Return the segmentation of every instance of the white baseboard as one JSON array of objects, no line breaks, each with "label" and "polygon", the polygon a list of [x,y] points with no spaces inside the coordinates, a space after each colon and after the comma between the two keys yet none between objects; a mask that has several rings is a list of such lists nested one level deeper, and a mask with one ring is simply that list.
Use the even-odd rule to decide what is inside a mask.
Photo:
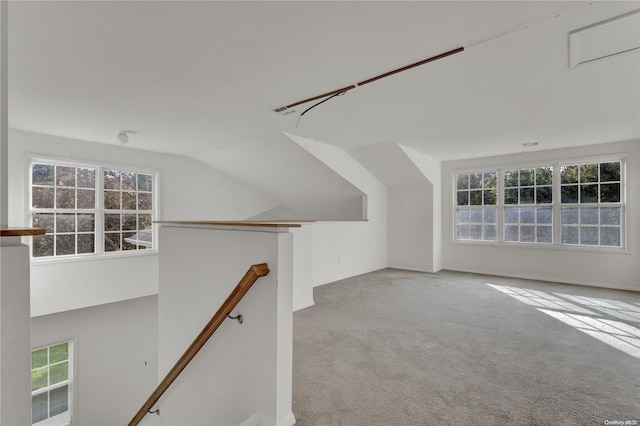
[{"label": "white baseboard", "polygon": [[291,411],[288,415],[281,419],[280,418],[276,424],[272,419],[260,412],[256,412],[239,425],[237,426],[291,426],[295,425],[296,421],[294,414]]}]

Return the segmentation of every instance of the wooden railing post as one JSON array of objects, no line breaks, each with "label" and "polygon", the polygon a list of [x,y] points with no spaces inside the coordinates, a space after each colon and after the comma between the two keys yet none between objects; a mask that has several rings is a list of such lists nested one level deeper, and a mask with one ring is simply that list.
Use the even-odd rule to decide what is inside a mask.
[{"label": "wooden railing post", "polygon": [[265,276],[269,273],[269,269],[266,263],[252,265],[225,301],[196,338],[157,387],[128,424],[128,426],[136,426],[156,403],[163,394],[202,348],[230,313],[243,298],[258,278]]}]

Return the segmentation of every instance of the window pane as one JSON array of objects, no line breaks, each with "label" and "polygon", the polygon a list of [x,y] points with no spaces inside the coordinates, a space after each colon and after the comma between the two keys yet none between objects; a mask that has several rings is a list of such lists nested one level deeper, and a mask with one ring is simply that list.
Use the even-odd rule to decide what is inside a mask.
[{"label": "window pane", "polygon": [[535,231],[536,227],[534,226],[524,225],[520,227],[520,241],[523,242],[535,242]]},{"label": "window pane", "polygon": [[534,179],[534,169],[521,169],[520,172],[520,178],[519,182],[520,186],[530,186],[534,185],[535,180]]},{"label": "window pane", "polygon": [[120,231],[121,229],[121,215],[119,214],[105,214],[104,217],[104,230],[107,231]]},{"label": "window pane", "polygon": [[141,214],[139,215],[138,216],[138,229],[141,230],[146,230],[151,229],[152,225],[152,215],[148,214]]},{"label": "window pane", "polygon": [[578,224],[579,222],[578,218],[579,216],[579,209],[575,208],[562,208],[561,217],[562,215],[562,224]]},{"label": "window pane", "polygon": [[587,164],[580,166],[580,183],[591,182],[598,182],[598,164]]},{"label": "window pane", "polygon": [[94,234],[79,234],[77,237],[77,250],[78,254],[82,254],[91,253],[95,252],[95,238]]},{"label": "window pane", "polygon": [[120,251],[120,233],[105,233],[105,252]]},{"label": "window pane", "polygon": [[32,245],[33,257],[39,257],[54,256],[54,235],[39,235],[32,237]]},{"label": "window pane", "polygon": [[32,386],[31,390],[33,391],[44,388],[44,387],[48,386],[48,369],[45,365],[45,367],[37,369],[31,370],[31,380]]},{"label": "window pane", "polygon": [[468,191],[458,191],[457,194],[457,205],[459,206],[464,205],[468,205],[469,203],[469,195]]},{"label": "window pane", "polygon": [[537,234],[537,242],[542,243],[552,243],[552,227],[550,226],[538,226],[536,230]]},{"label": "window pane", "polygon": [[473,205],[482,205],[482,195],[483,191],[481,190],[472,190],[474,191],[470,191],[470,204]]},{"label": "window pane", "polygon": [[469,218],[469,222],[476,223],[482,223],[483,221],[483,210],[479,209],[473,209],[475,210],[470,210]]},{"label": "window pane", "polygon": [[507,204],[518,204],[518,195],[519,191],[516,187],[511,189],[505,189],[505,198],[504,203]]},{"label": "window pane", "polygon": [[50,213],[34,213],[33,218],[32,227],[38,228],[45,229],[47,233],[54,233],[54,214]]},{"label": "window pane", "polygon": [[580,245],[598,245],[598,238],[599,234],[597,226],[580,226]]},{"label": "window pane", "polygon": [[76,177],[76,171],[75,167],[63,166],[56,166],[56,185],[66,187],[75,187]]},{"label": "window pane", "polygon": [[562,226],[562,244],[579,244],[579,232],[578,234],[579,228],[576,226]]},{"label": "window pane", "polygon": [[497,229],[496,225],[485,225],[484,228],[484,240],[496,241],[497,239]]},{"label": "window pane", "polygon": [[63,362],[58,364],[52,365],[50,368],[50,384],[52,385],[64,381],[68,379],[68,362]]},{"label": "window pane", "polygon": [[152,175],[144,174],[139,174],[137,175],[138,185],[138,191],[142,191],[151,192],[153,187],[153,177]]},{"label": "window pane", "polygon": [[483,186],[485,189],[492,188],[496,188],[497,186],[497,179],[496,172],[488,172],[483,174]]},{"label": "window pane", "polygon": [[62,413],[68,411],[68,386],[66,385],[59,388],[50,391],[50,417],[52,417]]},{"label": "window pane", "polygon": [[135,174],[130,172],[124,172],[121,174],[122,180],[122,189],[125,190],[136,190],[136,183]]},{"label": "window pane", "polygon": [[592,184],[590,185],[580,185],[580,203],[598,203],[598,184]]},{"label": "window pane", "polygon": [[122,249],[125,250],[135,250],[137,249],[137,245],[135,244],[136,240],[136,234],[132,232],[128,233],[123,233],[123,242]]},{"label": "window pane", "polygon": [[39,368],[47,365],[48,361],[48,351],[46,347],[42,349],[36,350],[31,352],[31,369]]},{"label": "window pane", "polygon": [[534,202],[534,188],[521,188],[520,191],[520,203],[523,204],[533,204]]},{"label": "window pane", "polygon": [[[468,174],[460,174],[462,175],[457,175],[457,189],[468,189],[469,187],[469,178]],[[140,181],[140,176],[139,178],[139,183]]]},{"label": "window pane", "polygon": [[620,227],[603,227],[600,229],[601,235],[600,233],[601,241],[601,245],[606,246],[621,246],[620,231]]},{"label": "window pane", "polygon": [[118,191],[105,191],[104,196],[104,205],[105,209],[112,210],[119,210],[121,205],[120,200],[121,202],[121,193]]},{"label": "window pane", "polygon": [[600,181],[603,182],[620,181],[620,162],[612,162],[608,163],[600,163]]},{"label": "window pane", "polygon": [[122,217],[122,229],[125,230],[136,230],[137,228],[137,215],[135,214],[123,214]]},{"label": "window pane", "polygon": [[115,170],[105,170],[103,174],[104,174],[104,189],[118,190],[121,188],[120,181],[120,172]]},{"label": "window pane", "polygon": [[545,186],[543,187],[537,187],[536,190],[536,203],[539,204],[548,204],[552,203],[552,187],[550,186]]},{"label": "window pane", "polygon": [[122,195],[122,209],[125,210],[136,210],[137,205],[136,198],[136,193],[134,192],[123,192]]},{"label": "window pane", "polygon": [[78,232],[94,232],[94,214],[77,214],[78,228]]},{"label": "window pane", "polygon": [[518,209],[515,209],[511,208],[509,209],[505,209],[505,223],[518,223],[519,221],[519,216]]},{"label": "window pane", "polygon": [[561,166],[561,184],[574,183],[578,183],[579,179],[578,172],[578,166],[575,165],[571,166]]},{"label": "window pane", "polygon": [[481,240],[482,238],[482,231],[483,225],[470,225],[470,237],[468,237],[472,240]]},{"label": "window pane", "polygon": [[32,166],[32,185],[45,185],[54,186],[54,166],[50,164],[40,164],[34,163]]},{"label": "window pane", "polygon": [[478,189],[482,188],[482,174],[480,173],[472,173],[474,174],[469,174],[469,188],[472,189]]},{"label": "window pane", "polygon": [[54,188],[36,187],[32,187],[32,208],[54,208]]},{"label": "window pane", "polygon": [[600,220],[602,225],[620,225],[621,208],[601,208],[600,213]]},{"label": "window pane", "polygon": [[75,232],[75,214],[62,214],[58,213],[56,216],[56,233],[60,233]]},{"label": "window pane", "polygon": [[484,222],[493,224],[497,223],[497,211],[494,207],[490,209],[485,209],[484,212]]},{"label": "window pane", "polygon": [[69,358],[68,349],[68,343],[64,343],[52,346],[49,349],[49,356],[51,364],[67,360]]},{"label": "window pane", "polygon": [[553,212],[551,208],[538,208],[540,209],[536,209],[536,223],[541,224],[551,224],[553,221]]},{"label": "window pane", "polygon": [[465,223],[469,221],[469,210],[467,209],[459,209],[457,212],[457,222],[460,223]]},{"label": "window pane", "polygon": [[519,239],[519,230],[517,225],[508,225],[506,226],[505,227],[505,241],[518,241]]},{"label": "window pane", "polygon": [[457,229],[457,239],[460,240],[468,240],[469,238],[469,225],[467,224],[458,224]]},{"label": "window pane", "polygon": [[95,169],[91,168],[77,168],[77,186],[80,188],[95,188]]},{"label": "window pane", "polygon": [[553,167],[544,167],[536,169],[536,185],[552,185]]},{"label": "window pane", "polygon": [[563,185],[561,188],[561,203],[578,203],[578,185],[573,185],[569,186]]},{"label": "window pane", "polygon": [[598,218],[598,208],[581,208],[580,211],[580,224],[593,224],[597,225],[599,223]]},{"label": "window pane", "polygon": [[533,208],[522,208],[524,209],[520,209],[520,223],[535,223],[535,209]]},{"label": "window pane", "polygon": [[77,209],[95,209],[95,191],[91,190],[77,189]]},{"label": "window pane", "polygon": [[75,189],[56,188],[56,208],[65,209],[75,209],[76,205],[75,204]]},{"label": "window pane", "polygon": [[517,186],[519,181],[518,176],[518,170],[507,170],[505,171],[504,172],[504,186],[507,187],[513,186]]},{"label": "window pane", "polygon": [[40,394],[32,396],[32,423],[36,423],[48,418],[48,394],[49,393],[45,392]]},{"label": "window pane", "polygon": [[60,235],[56,236],[56,255],[64,255],[75,254],[75,235],[71,234],[72,235]]},{"label": "window pane", "polygon": [[[151,210],[153,209],[152,194],[150,193],[138,193],[138,209],[141,210]],[[493,203],[487,203],[486,198],[486,191],[485,193],[485,204],[495,204],[495,200]],[[494,198],[495,196],[495,189],[494,191]]]},{"label": "window pane", "polygon": [[601,189],[601,197],[600,202],[620,202],[620,183],[612,183],[610,184],[601,184],[600,191]]}]

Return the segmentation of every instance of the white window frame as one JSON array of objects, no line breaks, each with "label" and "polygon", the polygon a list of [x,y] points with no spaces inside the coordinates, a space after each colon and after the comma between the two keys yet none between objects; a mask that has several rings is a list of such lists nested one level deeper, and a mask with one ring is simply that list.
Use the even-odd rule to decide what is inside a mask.
[{"label": "white window frame", "polygon": [[[75,361],[74,351],[75,345],[74,339],[70,339],[34,348],[31,351],[31,353],[38,350],[45,349],[65,343],[68,344],[67,371],[67,379],[58,383],[41,388],[30,393],[32,397],[39,394],[48,393],[52,390],[60,388],[66,385],[68,390],[67,410],[53,417],[49,417],[37,423],[32,423],[32,426],[69,426],[72,424],[74,403],[74,383]],[[51,365],[48,359],[47,368]]]},{"label": "white window frame", "polygon": [[[452,170],[450,190],[452,211],[451,218],[451,240],[453,244],[502,246],[585,251],[611,252],[618,253],[627,252],[626,220],[627,202],[626,198],[627,160],[627,154],[616,154],[614,155],[559,159],[544,161],[527,162],[495,166],[461,168]],[[596,203],[578,204],[577,207],[620,207],[620,246],[562,244],[562,230],[561,213],[563,207],[573,207],[574,204],[562,204],[561,199],[561,165],[580,165],[598,163],[615,162],[620,162],[620,203]],[[552,243],[521,242],[505,241],[505,208],[518,205],[504,205],[504,171],[515,169],[539,168],[542,167],[553,167],[553,178],[552,182],[553,194],[553,202],[549,204],[535,204],[527,205],[533,208],[542,207],[552,207],[553,221],[552,226],[553,238]],[[459,207],[457,203],[457,175],[462,174],[486,172],[496,170],[498,174],[497,185],[497,241],[485,240],[461,240],[457,238],[457,212]]]},{"label": "white window frame", "polygon": [[[103,170],[114,170],[153,175],[152,194],[152,202],[151,221],[156,222],[159,216],[159,204],[160,172],[156,169],[123,164],[101,163],[95,161],[71,160],[63,158],[29,154],[27,158],[26,167],[27,196],[25,200],[28,224],[32,223],[34,213],[38,213],[32,207],[32,163],[41,163],[67,166],[95,168],[96,172],[95,181],[96,200],[94,209],[75,209],[79,213],[87,211],[95,213],[94,225],[95,239],[95,251],[91,253],[33,257],[33,240],[29,239],[31,261],[40,263],[73,261],[124,256],[154,255],[158,253],[157,225],[152,224],[152,235],[153,247],[146,249],[105,251],[105,232],[104,215],[110,211],[104,209],[104,187]],[[121,210],[115,210],[112,212],[121,212]]]}]

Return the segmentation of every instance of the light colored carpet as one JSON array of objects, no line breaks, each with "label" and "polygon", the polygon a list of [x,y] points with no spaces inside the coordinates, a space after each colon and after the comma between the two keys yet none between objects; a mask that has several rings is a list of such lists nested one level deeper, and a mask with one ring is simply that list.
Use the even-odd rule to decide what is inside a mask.
[{"label": "light colored carpet", "polygon": [[[607,334],[575,318],[615,326],[622,323],[623,348],[640,349],[640,293],[628,292],[443,271],[433,274],[386,269],[315,288],[315,306],[294,313],[293,410],[300,426],[369,425],[601,425],[608,421],[640,420],[640,359],[593,337]],[[573,319],[582,330],[555,318],[551,314]],[[593,303],[601,300],[620,301],[618,305]],[[539,293],[517,293],[516,289],[530,289]],[[610,338],[617,340],[616,327]],[[559,305],[547,300],[562,300]]]}]

